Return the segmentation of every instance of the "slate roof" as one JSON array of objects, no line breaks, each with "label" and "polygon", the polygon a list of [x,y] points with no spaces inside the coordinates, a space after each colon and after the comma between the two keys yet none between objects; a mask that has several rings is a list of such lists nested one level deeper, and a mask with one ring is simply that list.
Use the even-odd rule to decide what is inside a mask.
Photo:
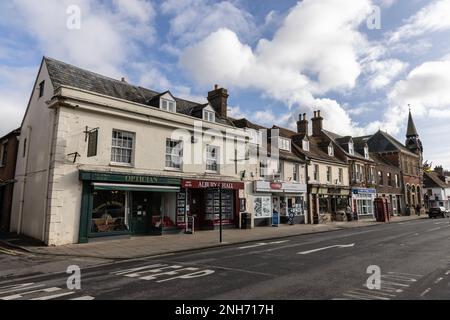
[{"label": "slate roof", "polygon": [[448,184],[441,180],[436,172],[424,172],[424,183],[426,188],[431,188],[435,187],[442,188],[450,188],[450,184]]},{"label": "slate roof", "polygon": [[354,138],[350,136],[346,136],[344,137],[332,132],[326,130],[322,130],[325,135],[329,138],[342,149],[345,153],[347,157],[359,159],[365,161],[371,161],[371,159],[366,159],[363,154],[360,154],[361,151],[364,152],[364,150],[358,149],[354,143],[354,154],[352,156],[349,152],[349,148],[348,146],[351,139],[354,142]]},{"label": "slate roof", "polygon": [[400,170],[397,166],[390,162],[386,159],[385,159],[379,155],[375,153],[370,153],[371,158],[375,161],[375,163],[380,165],[394,167],[395,169],[395,171],[400,171]]},{"label": "slate roof", "polygon": [[[68,86],[128,101],[153,107],[149,102],[170,91],[160,92],[154,91],[149,89],[134,85],[95,73],[48,57],[44,57],[44,61],[47,67],[51,81],[55,89],[64,86]],[[177,113],[194,116],[191,111],[196,107],[203,104],[175,97],[176,103]],[[233,124],[229,119],[225,119],[216,115],[216,122],[233,126]]]},{"label": "slate roof", "polygon": [[418,135],[417,130],[414,122],[412,117],[411,110],[409,112],[408,124],[407,128],[407,132],[406,136],[409,137],[419,136]]},{"label": "slate roof", "polygon": [[368,145],[371,152],[391,152],[400,151],[412,155],[417,156],[417,154],[413,153],[401,143],[393,137],[386,132],[380,130],[372,136],[367,140]]}]

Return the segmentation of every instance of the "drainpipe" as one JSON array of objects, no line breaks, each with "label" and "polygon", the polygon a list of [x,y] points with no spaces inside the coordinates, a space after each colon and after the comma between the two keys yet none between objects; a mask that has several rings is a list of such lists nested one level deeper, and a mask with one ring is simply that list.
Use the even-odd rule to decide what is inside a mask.
[{"label": "drainpipe", "polygon": [[18,234],[22,234],[23,217],[23,212],[25,197],[25,193],[27,180],[28,170],[28,166],[29,152],[31,144],[31,134],[32,128],[31,126],[27,126],[27,137],[25,138],[27,143],[25,146],[26,150],[25,151],[25,163],[24,178],[22,186],[20,204],[19,212],[18,225],[17,232]]}]

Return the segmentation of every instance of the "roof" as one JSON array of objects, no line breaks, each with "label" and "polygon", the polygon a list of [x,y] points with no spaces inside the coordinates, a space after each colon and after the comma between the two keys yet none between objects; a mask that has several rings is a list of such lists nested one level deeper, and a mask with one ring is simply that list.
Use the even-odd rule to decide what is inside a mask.
[{"label": "roof", "polygon": [[409,112],[409,117],[408,121],[407,132],[406,136],[409,137],[419,136],[418,135],[417,130],[414,123],[412,116],[411,109]]},{"label": "roof", "polygon": [[377,165],[389,166],[394,168],[397,170],[395,171],[400,171],[400,167],[399,169],[397,166],[390,162],[386,159],[383,158],[383,157],[376,153],[370,153],[370,157],[374,160]]},{"label": "roof", "polygon": [[260,130],[267,129],[267,128],[257,124],[250,122],[249,120],[245,118],[239,119],[235,119],[229,118],[233,123],[236,127],[241,128],[248,128],[256,130]]},{"label": "roof", "polygon": [[410,155],[417,156],[417,154],[413,153],[401,143],[396,139],[386,132],[379,130],[378,132],[371,136],[367,141],[369,148],[371,152],[393,152],[398,151],[406,153]]},{"label": "roof", "polygon": [[[47,67],[50,78],[55,89],[64,86],[68,86],[108,96],[140,104],[146,105],[149,107],[156,107],[149,102],[169,92],[170,91],[158,92],[111,78],[47,57],[44,57],[44,61]],[[198,102],[194,102],[175,97],[177,113],[193,116],[191,112],[193,108],[203,104]],[[233,125],[231,121],[223,118],[216,114],[216,121],[223,124]]]},{"label": "roof", "polygon": [[12,135],[16,136],[20,135],[21,129],[22,128],[17,128],[19,129],[16,129],[8,133],[1,137],[0,136],[0,140],[2,140]]},{"label": "roof", "polygon": [[344,151],[347,157],[354,158],[361,160],[367,161],[371,161],[371,159],[366,159],[363,154],[358,153],[363,150],[356,148],[356,145],[354,144],[354,154],[350,154],[349,151],[349,144],[351,141],[355,142],[354,141],[353,137],[349,136],[344,137],[332,132],[326,130],[322,130],[325,135],[337,145]]},{"label": "roof", "polygon": [[424,183],[426,188],[438,187],[439,188],[450,188],[450,184],[445,183],[445,182],[440,179],[438,173],[434,172],[424,172]]}]

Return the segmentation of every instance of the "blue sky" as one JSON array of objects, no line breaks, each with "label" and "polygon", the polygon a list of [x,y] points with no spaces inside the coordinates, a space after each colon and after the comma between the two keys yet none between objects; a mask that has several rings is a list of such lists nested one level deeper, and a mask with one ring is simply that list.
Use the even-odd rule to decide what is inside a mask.
[{"label": "blue sky", "polygon": [[[293,128],[299,113],[307,112],[310,118],[314,110],[322,109],[327,129],[348,135],[370,134],[379,129],[387,131],[403,142],[409,103],[412,107],[418,129],[425,146],[425,159],[450,168],[450,141],[446,137],[450,120],[450,6],[450,0],[344,0],[266,1],[154,0],[14,0],[0,2],[0,135],[19,126],[43,55],[59,59],[119,79],[124,76],[129,82],[157,90],[170,90],[178,96],[201,102],[215,83],[230,89],[230,113],[236,117],[244,117],[267,126],[275,124]],[[75,4],[80,10],[80,29],[69,29],[67,8]],[[367,23],[377,21],[379,11],[380,28],[370,28]]]}]

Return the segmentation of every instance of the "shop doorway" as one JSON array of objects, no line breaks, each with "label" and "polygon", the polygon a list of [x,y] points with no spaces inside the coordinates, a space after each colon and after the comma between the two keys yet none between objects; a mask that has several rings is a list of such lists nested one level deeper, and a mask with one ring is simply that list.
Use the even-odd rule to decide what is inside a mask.
[{"label": "shop doorway", "polygon": [[131,233],[134,235],[149,235],[147,234],[161,235],[163,226],[161,212],[161,194],[157,193],[141,192],[133,192],[131,202],[130,225]]}]

